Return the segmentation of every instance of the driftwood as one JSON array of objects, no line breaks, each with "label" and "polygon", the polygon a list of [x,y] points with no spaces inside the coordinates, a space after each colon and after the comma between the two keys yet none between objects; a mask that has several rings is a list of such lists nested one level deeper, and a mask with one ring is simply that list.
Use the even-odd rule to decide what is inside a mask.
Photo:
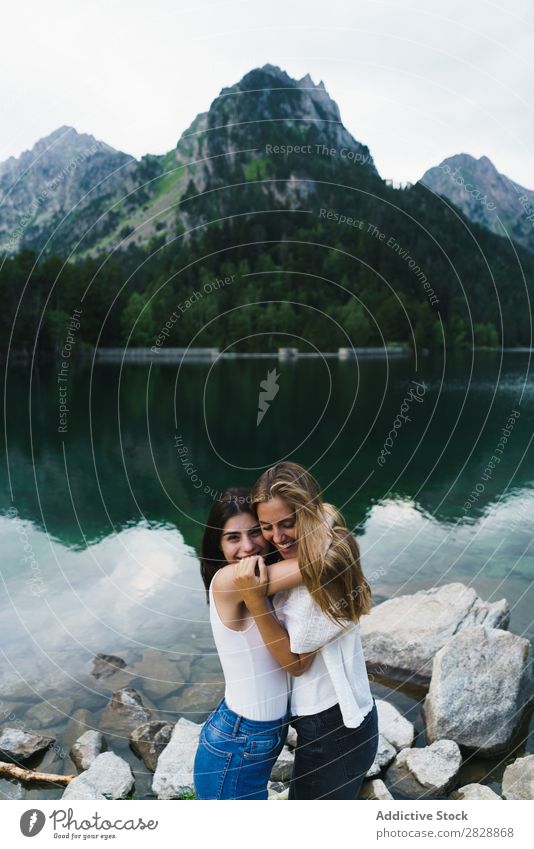
[{"label": "driftwood", "polygon": [[26,782],[33,782],[58,783],[64,785],[69,784],[71,780],[75,778],[75,775],[59,775],[40,772],[33,770],[20,767],[16,765],[0,761],[0,775],[4,774]]}]

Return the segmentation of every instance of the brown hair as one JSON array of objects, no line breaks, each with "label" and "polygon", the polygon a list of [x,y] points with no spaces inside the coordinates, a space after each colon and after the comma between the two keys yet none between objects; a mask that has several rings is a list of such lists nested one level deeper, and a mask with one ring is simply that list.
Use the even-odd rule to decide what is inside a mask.
[{"label": "brown hair", "polygon": [[323,502],[318,483],[310,473],[296,463],[280,462],[262,474],[251,491],[251,502],[256,508],[259,503],[278,497],[285,500],[295,514],[299,565],[305,585],[315,601],[328,617],[337,622],[358,621],[362,615],[369,613],[371,606],[371,589],[361,570],[359,545],[347,528],[341,514],[332,506]]},{"label": "brown hair", "polygon": [[224,491],[213,505],[209,514],[205,527],[201,545],[200,559],[201,563],[201,574],[206,590],[207,600],[209,604],[209,588],[211,581],[218,570],[227,564],[222,552],[221,545],[222,532],[227,521],[232,517],[241,513],[247,513],[257,518],[253,507],[252,507],[249,488],[232,487]]}]

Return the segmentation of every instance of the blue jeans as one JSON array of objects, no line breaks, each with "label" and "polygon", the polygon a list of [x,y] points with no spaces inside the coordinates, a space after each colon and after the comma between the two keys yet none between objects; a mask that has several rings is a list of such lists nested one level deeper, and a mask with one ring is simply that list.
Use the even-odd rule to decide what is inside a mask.
[{"label": "blue jeans", "polygon": [[353,800],[357,798],[366,773],[373,763],[378,747],[378,715],[374,698],[373,706],[356,729],[344,726],[339,704],[313,715],[296,717],[290,721],[297,732],[294,769],[288,799],[324,799]]},{"label": "blue jeans", "polygon": [[268,722],[246,719],[233,712],[222,698],[219,705],[209,716],[201,731],[194,766],[194,785],[197,799],[231,799],[264,800],[268,798],[267,785],[272,768],[282,750],[287,734],[289,713],[277,720]]}]

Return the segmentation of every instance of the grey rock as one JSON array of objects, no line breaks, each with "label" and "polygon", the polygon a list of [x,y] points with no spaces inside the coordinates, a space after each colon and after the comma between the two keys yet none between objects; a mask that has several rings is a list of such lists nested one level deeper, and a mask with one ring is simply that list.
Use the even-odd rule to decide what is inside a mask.
[{"label": "grey rock", "polygon": [[427,747],[421,748],[408,748],[401,750],[387,772],[386,777],[388,788],[393,789],[404,797],[417,799],[427,796],[443,796],[453,785],[457,777],[462,761],[460,750],[457,744],[450,740],[440,740]]},{"label": "grey rock", "polygon": [[464,628],[483,624],[489,627],[506,628],[509,620],[509,606],[505,599],[492,603],[482,601],[473,589],[460,583],[453,583],[391,599],[373,608],[368,616],[363,617],[360,626],[363,646],[368,670],[383,677],[427,687],[430,681],[433,657],[450,638]]},{"label": "grey rock", "polygon": [[104,654],[99,653],[93,660],[93,666],[91,674],[97,679],[110,677],[116,673],[118,669],[122,669],[126,667],[126,662],[121,658],[117,656]]},{"label": "grey rock", "polygon": [[132,790],[134,783],[134,778],[128,763],[112,752],[104,752],[95,759],[89,768],[71,781],[63,794],[62,799],[117,799],[124,798]]},{"label": "grey rock", "polygon": [[288,731],[286,742],[286,745],[293,749],[297,747],[297,731],[293,726],[289,726]]},{"label": "grey rock", "polygon": [[473,783],[459,788],[451,793],[451,798],[459,800],[499,800],[502,798],[487,786],[476,783]]},{"label": "grey rock", "polygon": [[69,718],[74,705],[73,699],[66,697],[59,697],[47,701],[43,701],[30,707],[26,713],[26,717],[37,724],[42,728],[53,725],[58,722],[62,722]]},{"label": "grey rock", "polygon": [[215,683],[211,685],[201,684],[187,684],[179,695],[167,698],[162,704],[164,709],[178,716],[182,715],[191,721],[203,722],[219,701],[224,692],[224,685]]},{"label": "grey rock", "polygon": [[141,725],[135,728],[130,735],[130,745],[132,749],[143,761],[145,765],[150,771],[155,772],[159,756],[170,740],[174,726],[174,724],[161,721],[152,721]]},{"label": "grey rock", "polygon": [[453,740],[464,747],[488,756],[506,750],[532,699],[532,654],[529,641],[506,631],[493,628],[476,627],[461,630],[435,655],[431,684],[423,706],[423,714],[428,742],[443,738]]},{"label": "grey rock", "polygon": [[184,677],[179,665],[164,653],[153,649],[148,649],[143,653],[143,658],[131,667],[132,674],[137,675],[137,685],[151,698],[157,701],[180,691],[188,679]]},{"label": "grey rock", "polygon": [[379,775],[386,766],[393,761],[396,756],[397,751],[394,746],[380,733],[377,752],[373,763],[366,774],[366,778],[373,778]]},{"label": "grey rock", "polygon": [[43,752],[55,743],[56,737],[47,737],[35,732],[23,730],[16,728],[8,727],[0,730],[0,758],[4,760],[21,762],[24,763],[39,753]]},{"label": "grey rock", "polygon": [[377,779],[364,781],[360,792],[359,799],[371,800],[388,801],[393,800],[393,797],[382,780]]},{"label": "grey rock", "polygon": [[180,717],[175,726],[168,744],[159,756],[152,784],[152,790],[159,799],[176,799],[185,793],[189,793],[194,790],[193,770],[198,740],[202,726]]},{"label": "grey rock", "polygon": [[75,743],[77,739],[81,736],[88,730],[94,730],[95,719],[91,712],[84,708],[78,708],[72,715],[62,736],[63,745],[66,751]]},{"label": "grey rock", "polygon": [[268,800],[287,800],[289,792],[289,787],[282,783],[278,782],[268,782]]},{"label": "grey rock", "polygon": [[415,733],[414,726],[398,711],[396,707],[384,700],[376,699],[376,703],[378,714],[378,720],[379,730],[383,737],[398,751],[402,749],[413,745]]},{"label": "grey rock", "polygon": [[534,755],[527,756],[518,758],[511,764],[507,766],[504,772],[502,786],[503,797],[508,800],[530,800],[534,799]]},{"label": "grey rock", "polygon": [[290,781],[292,776],[295,756],[293,751],[286,746],[284,746],[279,756],[272,769],[270,777],[272,782],[281,782],[285,783]]},{"label": "grey rock", "polygon": [[11,779],[0,778],[0,801],[11,800],[23,800],[26,796],[26,792],[23,786],[18,781]]},{"label": "grey rock", "polygon": [[87,770],[100,754],[106,750],[107,746],[103,736],[100,732],[93,730],[88,730],[74,743],[69,752],[71,759],[76,766],[79,772]]},{"label": "grey rock", "polygon": [[128,735],[134,728],[143,723],[152,719],[152,712],[145,706],[141,696],[134,688],[124,688],[115,692],[102,713],[100,724],[102,729],[107,729],[117,733]]}]

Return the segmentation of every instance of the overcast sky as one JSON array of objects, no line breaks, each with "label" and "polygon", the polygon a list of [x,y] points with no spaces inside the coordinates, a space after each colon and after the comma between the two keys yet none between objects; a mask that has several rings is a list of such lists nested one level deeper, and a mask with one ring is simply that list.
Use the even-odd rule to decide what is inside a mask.
[{"label": "overcast sky", "polygon": [[309,72],[315,82],[322,81],[340,108],[342,120],[355,138],[369,146],[381,176],[399,181],[416,181],[427,168],[458,152],[489,156],[499,170],[528,188],[534,188],[532,145],[534,137],[534,3],[530,0],[320,0],[144,0],[26,0],[2,7],[1,100],[3,106],[0,160],[20,153],[61,125],[71,125],[135,156],[169,151],[197,113],[207,109],[222,87],[236,83],[249,69],[271,62],[299,79]]}]

